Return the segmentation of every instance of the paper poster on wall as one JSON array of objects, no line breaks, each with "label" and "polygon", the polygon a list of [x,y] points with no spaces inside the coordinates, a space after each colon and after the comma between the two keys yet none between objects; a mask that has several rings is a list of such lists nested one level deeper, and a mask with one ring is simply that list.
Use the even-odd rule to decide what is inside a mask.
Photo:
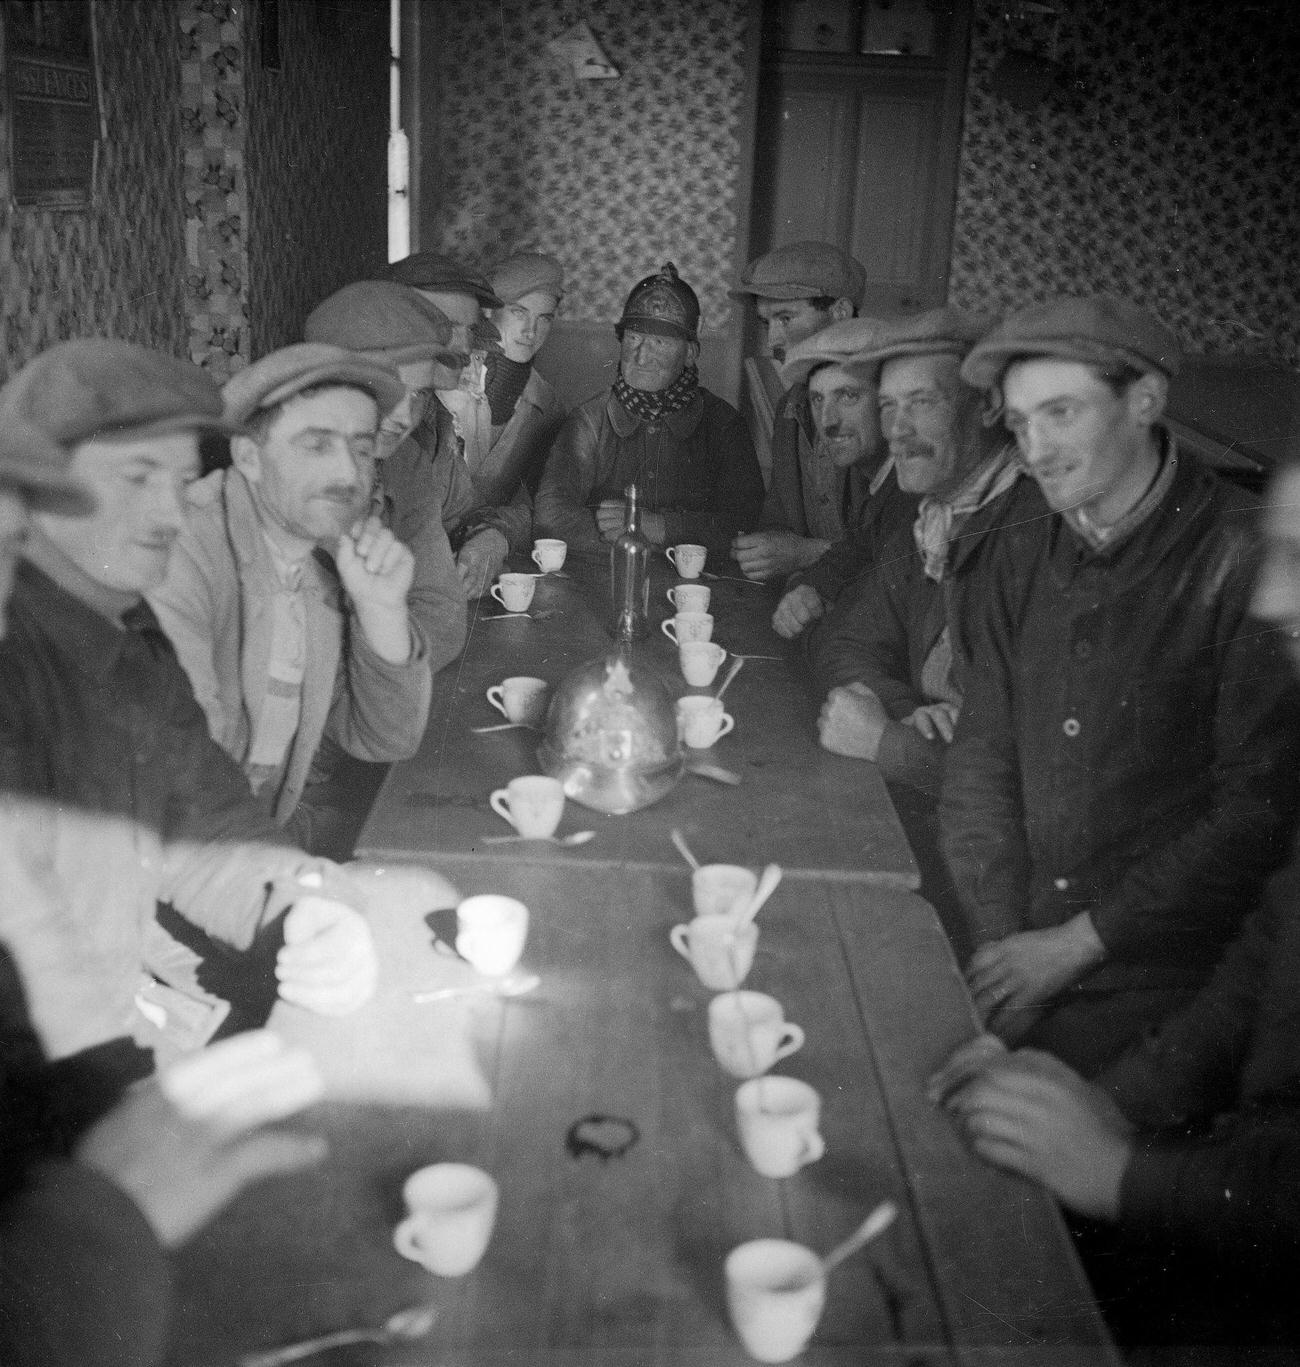
[{"label": "paper poster on wall", "polygon": [[3,0],[5,43],[4,57],[13,202],[17,205],[75,209],[86,208],[92,201],[96,140],[102,134],[91,0]]}]

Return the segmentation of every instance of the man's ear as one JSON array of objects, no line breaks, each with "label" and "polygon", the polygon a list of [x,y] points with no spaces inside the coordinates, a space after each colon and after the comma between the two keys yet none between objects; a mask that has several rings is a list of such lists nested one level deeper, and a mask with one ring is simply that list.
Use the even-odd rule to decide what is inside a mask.
[{"label": "man's ear", "polygon": [[1136,418],[1146,424],[1153,424],[1159,421],[1166,409],[1168,390],[1168,379],[1157,372],[1147,372],[1132,384],[1129,395],[1131,410]]},{"label": "man's ear", "polygon": [[691,341],[687,343],[686,361],[688,365],[697,365],[700,350],[699,343],[695,341]]},{"label": "man's ear", "polygon": [[850,299],[842,297],[833,301],[828,312],[831,320],[836,322],[846,320],[855,316],[856,308]]},{"label": "man's ear", "polygon": [[231,437],[230,443],[231,457],[233,466],[240,471],[250,483],[257,483],[260,477],[260,447],[251,437],[241,435]]}]

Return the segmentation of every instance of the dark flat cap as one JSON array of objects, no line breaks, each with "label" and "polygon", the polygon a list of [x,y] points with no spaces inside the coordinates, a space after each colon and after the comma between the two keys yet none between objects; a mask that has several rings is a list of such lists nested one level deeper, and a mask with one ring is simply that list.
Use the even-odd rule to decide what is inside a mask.
[{"label": "dark flat cap", "polygon": [[96,501],[89,488],[78,481],[69,472],[73,448],[60,445],[42,431],[20,418],[10,417],[0,424],[0,489],[17,490],[34,509],[69,515],[85,514],[93,511]]},{"label": "dark flat cap", "polygon": [[831,244],[815,241],[799,241],[778,248],[749,262],[737,285],[729,294],[735,299],[750,296],[780,300],[794,300],[820,297],[847,298],[856,306],[861,303],[866,281],[865,268],[855,259]]},{"label": "dark flat cap", "polygon": [[362,281],[348,285],[326,298],[307,316],[304,332],[306,341],[333,345],[395,365],[418,361],[437,360],[459,366],[468,358],[451,347],[453,325],[444,313],[412,287],[391,281]]},{"label": "dark flat cap", "polygon": [[224,387],[223,394],[228,416],[242,425],[257,411],[274,407],[307,388],[333,382],[360,388],[373,395],[382,417],[404,400],[406,390],[395,370],[385,362],[325,344],[307,342],[292,345],[270,353],[237,373]]},{"label": "dark flat cap", "polygon": [[417,252],[389,265],[383,273],[384,279],[421,289],[468,294],[477,299],[482,306],[491,308],[500,307],[503,301],[496,295],[485,277],[448,255],[429,252]]},{"label": "dark flat cap", "polygon": [[220,389],[207,374],[192,363],[118,339],[91,338],[64,342],[48,349],[23,367],[0,391],[0,421],[24,419],[58,444],[71,447],[90,439],[127,439],[185,431],[233,430],[223,411]]},{"label": "dark flat cap", "polygon": [[1087,298],[1060,298],[1017,311],[988,333],[968,355],[962,369],[963,378],[973,386],[988,390],[998,385],[1010,361],[1017,356],[1048,357],[1107,367],[1124,364],[1142,371],[1159,371],[1170,377],[1177,373],[1181,360],[1178,338],[1152,315],[1125,300],[1107,296]]}]

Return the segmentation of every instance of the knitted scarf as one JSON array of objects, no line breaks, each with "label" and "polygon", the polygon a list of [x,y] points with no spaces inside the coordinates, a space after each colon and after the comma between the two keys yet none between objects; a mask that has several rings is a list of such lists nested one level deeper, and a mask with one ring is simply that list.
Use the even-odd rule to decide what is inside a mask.
[{"label": "knitted scarf", "polygon": [[490,408],[492,425],[501,426],[508,422],[526,385],[532,369],[532,362],[518,362],[497,351],[488,351],[485,360],[485,376],[484,389]]},{"label": "knitted scarf", "polygon": [[972,514],[1008,490],[1022,472],[1009,445],[978,466],[948,500],[942,501],[926,496],[921,501],[913,530],[916,546],[924,562],[926,576],[942,582],[946,568],[949,548],[954,532]]},{"label": "knitted scarf", "polygon": [[636,389],[627,384],[621,372],[613,385],[613,394],[631,414],[647,422],[654,422],[689,405],[694,399],[699,386],[697,366],[688,364],[673,383],[661,391],[649,392]]}]

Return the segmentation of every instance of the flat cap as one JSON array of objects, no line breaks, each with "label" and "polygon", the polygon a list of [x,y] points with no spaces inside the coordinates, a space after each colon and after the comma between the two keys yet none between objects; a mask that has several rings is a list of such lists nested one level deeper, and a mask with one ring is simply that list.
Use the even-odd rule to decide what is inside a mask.
[{"label": "flat cap", "polygon": [[417,252],[389,265],[382,274],[384,279],[417,288],[446,292],[463,293],[473,296],[483,307],[499,307],[502,301],[494,292],[485,277],[450,256],[431,252]]},{"label": "flat cap", "polygon": [[968,355],[962,369],[963,378],[976,388],[991,389],[999,384],[1010,360],[1019,356],[1048,357],[1107,367],[1130,365],[1141,371],[1159,371],[1170,377],[1178,372],[1181,357],[1177,337],[1153,316],[1129,302],[1109,295],[1086,298],[1060,298],[1017,311],[988,333]]},{"label": "flat cap", "polygon": [[130,439],[186,431],[231,431],[231,426],[223,412],[220,390],[210,376],[190,362],[118,339],[91,338],[68,341],[47,349],[18,371],[0,391],[0,423],[23,419],[60,445],[72,447],[86,440]]},{"label": "flat cap", "polygon": [[246,367],[231,378],[222,390],[228,416],[242,426],[259,410],[272,408],[305,389],[318,385],[333,383],[358,387],[373,395],[382,417],[404,400],[406,390],[393,367],[386,362],[326,344],[305,341],[272,352]]},{"label": "flat cap", "polygon": [[390,281],[359,281],[341,288],[316,306],[306,319],[304,330],[305,341],[327,344],[382,360],[391,365],[438,359],[452,365],[463,365],[468,358],[452,348],[453,325],[444,313],[412,287]]},{"label": "flat cap", "polygon": [[924,312],[886,320],[857,318],[833,324],[792,348],[782,372],[785,383],[791,385],[804,379],[816,365],[832,360],[839,364],[870,365],[877,369],[887,361],[901,356],[945,354],[964,356],[991,325],[992,319],[946,306]]},{"label": "flat cap", "polygon": [[69,515],[87,514],[94,509],[96,501],[89,488],[78,481],[69,472],[73,449],[60,445],[33,425],[19,418],[9,418],[0,427],[0,490],[16,490],[25,496],[27,502],[35,509]]},{"label": "flat cap", "polygon": [[489,279],[492,290],[504,304],[512,303],[532,292],[545,292],[555,297],[558,302],[564,295],[563,265],[553,257],[537,252],[518,252],[508,257],[493,268]]},{"label": "flat cap", "polygon": [[793,300],[821,297],[847,298],[857,307],[861,302],[866,282],[865,269],[857,260],[832,245],[816,241],[801,241],[782,246],[750,262],[735,289],[729,292],[732,298],[751,296],[770,299]]}]

